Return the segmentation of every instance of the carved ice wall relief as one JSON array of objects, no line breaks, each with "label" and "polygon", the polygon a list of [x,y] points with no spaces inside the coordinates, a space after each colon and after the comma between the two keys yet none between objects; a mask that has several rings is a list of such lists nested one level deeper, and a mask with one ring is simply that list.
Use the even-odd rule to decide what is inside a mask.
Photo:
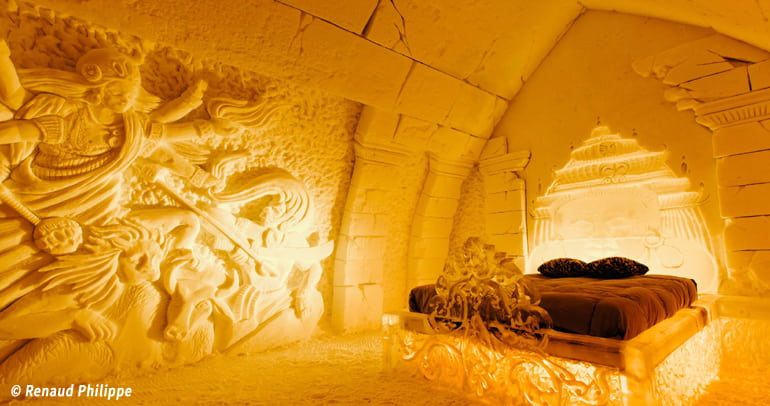
[{"label": "carved ice wall relief", "polygon": [[[329,224],[320,224],[315,202],[318,193],[281,166],[301,167],[283,151],[275,156],[260,148],[291,110],[296,115],[297,107],[263,85],[252,89],[228,86],[221,71],[188,77],[188,87],[167,100],[147,92],[143,74],[149,71],[150,87],[165,93],[161,65],[145,66],[144,43],[127,45],[120,37],[91,29],[77,30],[78,22],[32,21],[57,36],[74,27],[87,41],[64,41],[49,61],[38,66],[27,58],[31,53],[15,42],[13,54],[4,40],[0,45],[0,97],[5,113],[0,121],[0,324],[0,382],[64,383],[97,378],[118,368],[194,362],[207,355],[234,347],[263,348],[306,337],[323,314],[324,300],[318,288],[324,261],[333,251]],[[332,215],[333,199],[322,199],[324,222]],[[12,58],[18,48],[26,67],[17,69]],[[31,23],[23,12],[5,17]],[[350,173],[341,166],[330,178]],[[315,109],[300,105],[299,111],[317,114]],[[266,338],[279,341],[248,345]],[[288,331],[277,339],[270,331]]]},{"label": "carved ice wall relief", "polygon": [[652,272],[690,277],[697,280],[699,292],[715,292],[718,285],[718,271],[712,252],[709,235],[699,207],[701,200],[700,193],[692,191],[688,178],[677,177],[666,165],[666,151],[652,152],[641,148],[636,140],[623,138],[601,126],[594,129],[590,137],[571,153],[571,159],[565,166],[555,172],[555,179],[544,195],[535,201],[535,235],[528,265],[528,272],[534,272],[541,263],[554,258],[569,257],[588,261],[611,256],[624,256],[646,264]]}]

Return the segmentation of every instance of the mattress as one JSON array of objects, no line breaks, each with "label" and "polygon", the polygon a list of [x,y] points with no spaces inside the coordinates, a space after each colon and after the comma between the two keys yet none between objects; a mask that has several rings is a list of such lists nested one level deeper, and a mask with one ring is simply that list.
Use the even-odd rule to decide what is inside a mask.
[{"label": "mattress", "polygon": [[[619,279],[602,279],[583,277],[561,278],[552,278],[537,274],[523,276],[524,283],[538,291],[541,298],[540,306],[549,313],[553,321],[553,329],[570,333],[625,340],[631,339],[655,324],[674,315],[678,310],[690,306],[693,301],[697,299],[697,289],[694,281],[686,278],[664,275],[651,275],[635,276]],[[425,285],[412,289],[409,300],[410,312],[431,313],[429,302],[436,293],[434,285]],[[486,319],[499,318],[485,310],[481,316]]]}]

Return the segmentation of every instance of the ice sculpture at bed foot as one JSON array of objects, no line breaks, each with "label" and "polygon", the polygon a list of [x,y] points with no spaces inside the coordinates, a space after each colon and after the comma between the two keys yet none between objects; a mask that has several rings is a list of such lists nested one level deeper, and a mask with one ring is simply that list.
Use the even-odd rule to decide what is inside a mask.
[{"label": "ice sculpture at bed foot", "polygon": [[[479,336],[485,339],[503,342],[514,342],[521,346],[535,349],[545,345],[545,338],[542,332],[551,327],[552,321],[546,310],[539,306],[539,297],[533,289],[522,281],[520,271],[504,253],[495,252],[493,245],[485,244],[479,237],[469,237],[462,248],[450,254],[436,284],[437,295],[431,299],[428,306],[431,311],[429,318],[435,329],[449,333]],[[493,336],[486,336],[490,328],[498,333]]]},{"label": "ice sculpture at bed foot", "polygon": [[[111,46],[77,51],[77,46],[69,47],[75,71],[41,67],[17,70],[11,60],[9,46],[0,39],[0,101],[14,112],[0,123],[0,257],[0,383],[61,384],[93,380],[118,369],[180,364],[197,361],[209,354],[231,350],[246,351],[307,337],[323,313],[323,302],[317,286],[322,271],[320,262],[331,254],[333,242],[319,242],[313,202],[305,185],[284,169],[258,165],[249,146],[255,132],[269,130],[273,118],[287,107],[262,95],[244,101],[221,97],[206,98],[207,82],[195,79],[179,96],[166,102],[143,89],[139,51],[121,52]],[[224,139],[237,139],[244,149],[235,151]]]}]

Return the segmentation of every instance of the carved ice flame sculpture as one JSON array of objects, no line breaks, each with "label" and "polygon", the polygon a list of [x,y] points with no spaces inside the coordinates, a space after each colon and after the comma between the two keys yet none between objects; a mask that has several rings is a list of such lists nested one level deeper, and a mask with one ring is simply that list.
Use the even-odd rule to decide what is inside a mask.
[{"label": "carved ice flame sculpture", "polygon": [[[432,311],[430,319],[435,328],[444,332],[461,330],[466,334],[475,335],[490,343],[494,340],[505,341],[513,341],[517,346],[538,347],[544,345],[546,337],[540,333],[540,328],[549,328],[551,324],[550,317],[545,310],[538,306],[539,300],[536,293],[520,282],[520,273],[510,260],[496,254],[493,246],[485,245],[479,238],[471,237],[465,243],[462,249],[452,253],[447,260],[443,273],[439,277],[436,284],[437,296],[433,298],[430,304]],[[495,334],[489,337],[489,326]]]},{"label": "carved ice flame sculpture", "polygon": [[710,236],[699,206],[702,200],[701,193],[692,191],[689,179],[677,176],[666,164],[667,151],[649,151],[641,147],[635,139],[622,137],[612,133],[606,126],[597,126],[589,138],[571,152],[569,163],[555,172],[555,179],[544,195],[535,200],[533,249],[528,260],[528,272],[534,273],[540,264],[553,258],[568,257],[589,261],[610,256],[624,256],[646,264],[652,273],[668,274],[692,278],[697,281],[699,293],[716,293],[718,285],[718,270],[712,251]]},{"label": "carved ice flame sculpture", "polygon": [[[113,49],[93,49],[80,56],[74,72],[43,68],[15,70],[6,43],[0,40],[0,100],[14,116],[0,123],[0,334],[0,384],[67,384],[97,379],[117,369],[194,362],[207,355],[235,347],[245,351],[303,338],[318,322],[324,305],[316,286],[321,274],[320,261],[331,254],[332,242],[315,245],[314,208],[306,187],[285,170],[268,167],[234,182],[233,169],[244,154],[225,155],[200,142],[211,137],[238,137],[252,129],[264,129],[281,106],[267,100],[251,102],[212,98],[205,103],[209,119],[181,120],[203,103],[206,84],[200,81],[174,100],[164,102],[142,88],[138,55],[126,55]],[[278,342],[263,344],[263,336]]]},{"label": "carved ice flame sculpture", "polygon": [[565,363],[559,359],[547,356],[544,351],[551,325],[551,319],[547,312],[539,306],[539,295],[521,280],[521,273],[503,253],[495,253],[493,246],[486,245],[478,238],[470,237],[461,250],[451,253],[444,270],[436,285],[437,296],[432,299],[429,305],[433,310],[428,319],[434,334],[419,334],[402,331],[399,339],[404,359],[417,364],[420,372],[429,379],[438,381],[497,404],[556,405],[579,404],[594,405],[606,404],[609,399],[609,386],[605,372],[587,372],[578,368],[583,364]]}]

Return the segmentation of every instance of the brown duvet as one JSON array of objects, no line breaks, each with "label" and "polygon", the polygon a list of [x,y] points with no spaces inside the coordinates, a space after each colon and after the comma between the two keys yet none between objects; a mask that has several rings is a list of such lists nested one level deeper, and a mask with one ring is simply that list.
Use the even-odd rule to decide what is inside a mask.
[{"label": "brown duvet", "polygon": [[[552,317],[554,330],[587,335],[627,340],[632,338],[659,322],[673,315],[677,310],[689,306],[698,297],[695,283],[690,279],[664,275],[652,275],[636,276],[620,279],[599,279],[583,277],[565,278],[552,278],[537,274],[524,276],[525,282],[536,288],[541,294],[541,305]],[[434,285],[425,285],[412,290],[410,294],[410,311],[425,313],[429,313],[428,302],[436,294]]]}]

